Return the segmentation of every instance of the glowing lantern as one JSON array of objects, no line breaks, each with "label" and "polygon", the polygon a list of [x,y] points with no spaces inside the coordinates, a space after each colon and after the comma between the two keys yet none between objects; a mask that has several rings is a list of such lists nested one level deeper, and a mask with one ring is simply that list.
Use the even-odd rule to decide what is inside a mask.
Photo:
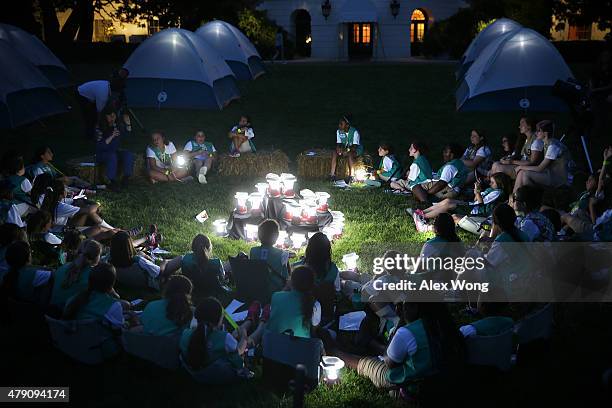
[{"label": "glowing lantern", "polygon": [[186,157],[182,155],[178,155],[176,161],[177,167],[181,168],[186,166],[187,162]]},{"label": "glowing lantern", "polygon": [[235,211],[239,214],[243,215],[247,213],[248,209],[246,204],[248,197],[249,199],[249,194],[245,192],[238,192],[235,194],[235,198],[237,202],[236,210]]},{"label": "glowing lantern", "polygon": [[291,235],[291,239],[293,246],[294,249],[300,249],[306,240],[306,236],[304,234],[300,233],[292,233]]},{"label": "glowing lantern", "polygon": [[355,180],[361,182],[365,181],[368,177],[368,174],[365,169],[356,169],[355,172]]},{"label": "glowing lantern", "polygon": [[261,211],[261,205],[263,200],[263,196],[259,193],[251,193],[248,199],[249,202],[251,207],[251,211],[256,214],[259,214]]},{"label": "glowing lantern", "polygon": [[255,185],[255,189],[256,187],[258,193],[262,195],[262,197],[266,194],[268,186],[268,183],[258,183]]},{"label": "glowing lantern", "polygon": [[323,368],[325,383],[332,384],[336,383],[339,379],[339,374],[341,369],[345,367],[345,362],[341,359],[337,357],[333,356],[323,356],[322,358],[321,367]]},{"label": "glowing lantern", "polygon": [[282,185],[282,189],[283,195],[287,198],[291,198],[295,197],[294,189],[294,185],[296,181],[296,177],[294,175],[287,173],[282,173],[281,176]]},{"label": "glowing lantern", "polygon": [[330,194],[326,192],[316,192],[317,202],[318,202],[318,206],[317,210],[320,212],[327,212],[329,208],[328,203],[328,199],[330,198]]},{"label": "glowing lantern", "polygon": [[357,267],[357,259],[358,261],[359,257],[360,256],[355,253],[348,253],[350,254],[345,254],[342,259],[342,260],[346,267],[348,271],[354,271]]},{"label": "glowing lantern", "polygon": [[316,195],[313,191],[308,189],[305,189],[300,191],[300,196],[304,199],[316,199]]},{"label": "glowing lantern", "polygon": [[217,236],[226,236],[227,234],[226,227],[227,229],[227,221],[224,219],[218,219],[213,222],[214,229]]},{"label": "glowing lantern", "polygon": [[253,241],[257,240],[258,234],[258,226],[254,224],[246,224],[245,227],[245,233],[247,241]]},{"label": "glowing lantern", "polygon": [[276,247],[280,247],[281,248],[285,247],[285,243],[288,237],[288,235],[286,231],[279,231],[279,235],[277,240],[275,244]]},{"label": "glowing lantern", "polygon": [[268,184],[268,192],[271,197],[280,197],[281,195],[281,183],[280,176],[276,174],[272,173],[268,173],[266,176],[266,180]]}]

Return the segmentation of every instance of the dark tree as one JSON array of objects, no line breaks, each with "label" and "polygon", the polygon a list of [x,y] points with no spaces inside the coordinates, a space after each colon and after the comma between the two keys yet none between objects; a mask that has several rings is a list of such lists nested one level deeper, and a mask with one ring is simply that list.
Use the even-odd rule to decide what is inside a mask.
[{"label": "dark tree", "polygon": [[601,31],[612,28],[612,0],[553,0],[553,10],[555,15],[561,20],[565,20],[572,24],[589,24],[596,23]]}]

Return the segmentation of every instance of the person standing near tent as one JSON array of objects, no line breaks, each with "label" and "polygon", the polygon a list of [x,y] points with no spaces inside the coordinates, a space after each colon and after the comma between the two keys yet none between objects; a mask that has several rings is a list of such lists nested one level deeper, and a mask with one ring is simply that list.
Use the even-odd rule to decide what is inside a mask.
[{"label": "person standing near tent", "polygon": [[84,83],[77,88],[78,99],[85,125],[86,138],[93,139],[96,125],[99,121],[102,112],[111,99],[111,93],[121,93],[125,87],[125,78],[118,76],[111,81],[103,80],[92,81]]},{"label": "person standing near tent", "polygon": [[241,153],[256,152],[255,146],[252,140],[254,137],[254,131],[251,125],[250,118],[246,115],[242,115],[237,125],[232,128],[228,135],[232,142],[230,146],[230,155],[233,157],[239,157]]},{"label": "person standing near tent", "polygon": [[336,181],[336,170],[337,160],[339,156],[347,157],[349,169],[349,176],[344,180],[348,184],[353,181],[355,162],[358,156],[363,155],[363,146],[360,140],[360,135],[357,129],[353,127],[351,123],[352,117],[350,114],[346,114],[340,119],[336,135],[336,149],[332,154],[330,176],[331,181]]},{"label": "person standing near tent", "polygon": [[126,115],[127,122],[117,123],[117,113],[110,107],[106,107],[103,113],[103,118],[100,124],[96,142],[96,162],[105,165],[106,175],[110,182],[109,189],[115,191],[119,189],[118,173],[117,168],[120,161],[122,165],[122,172],[123,178],[121,182],[124,187],[127,186],[128,181],[133,172],[134,162],[134,154],[126,150],[120,148],[121,140],[131,133],[131,123],[128,116]]}]

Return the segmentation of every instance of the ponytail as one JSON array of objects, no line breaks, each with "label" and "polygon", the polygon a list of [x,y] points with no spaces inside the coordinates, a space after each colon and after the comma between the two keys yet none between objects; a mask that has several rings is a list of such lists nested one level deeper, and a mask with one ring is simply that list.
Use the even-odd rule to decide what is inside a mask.
[{"label": "ponytail", "polygon": [[75,320],[79,310],[88,303],[93,290],[90,286],[89,288],[84,291],[80,292],[70,303],[68,303],[64,312],[63,317],[64,320]]},{"label": "ponytail", "polygon": [[520,231],[515,225],[516,218],[516,214],[513,209],[509,205],[504,203],[500,203],[494,208],[493,215],[493,222],[500,227],[500,229],[510,235],[514,242],[522,242]]},{"label": "ponytail", "polygon": [[111,264],[105,263],[98,263],[92,270],[89,277],[88,288],[77,295],[72,301],[67,304],[63,317],[64,320],[75,320],[78,314],[79,310],[87,304],[93,292],[106,293],[112,292],[116,278],[116,273],[115,269]]},{"label": "ponytail", "polygon": [[46,188],[45,195],[43,202],[41,206],[41,210],[45,210],[50,213],[54,222],[56,222],[57,218],[57,208],[60,202],[64,195],[65,190],[65,186],[61,180],[56,180],[52,185]]},{"label": "ponytail", "polygon": [[77,258],[72,262],[62,283],[62,288],[67,289],[79,280],[82,272],[87,267],[93,266],[96,262],[101,252],[101,246],[96,240],[88,239],[79,246]]},{"label": "ponytail", "polygon": [[302,296],[301,307],[302,317],[303,315],[302,323],[303,327],[308,328],[311,326],[313,312],[313,308],[315,303],[315,298],[313,291],[315,284],[315,272],[308,266],[299,266],[291,273],[291,285],[292,289],[300,292]]},{"label": "ponytail", "polygon": [[193,240],[191,249],[194,254],[196,261],[199,276],[202,275],[205,271],[209,261],[212,250],[212,245],[209,238],[202,234],[198,234]]},{"label": "ponytail", "polygon": [[186,358],[187,364],[193,369],[199,369],[205,366],[208,359],[208,335],[218,324],[221,318],[223,310],[222,306],[217,299],[211,297],[203,300],[196,309],[195,314],[198,324],[196,328],[192,333],[188,346]]},{"label": "ponytail", "polygon": [[177,327],[184,327],[192,320],[193,314],[191,307],[191,293],[193,288],[193,284],[187,277],[180,275],[176,275],[170,278],[165,288],[164,298],[167,300],[166,317],[177,325]]}]

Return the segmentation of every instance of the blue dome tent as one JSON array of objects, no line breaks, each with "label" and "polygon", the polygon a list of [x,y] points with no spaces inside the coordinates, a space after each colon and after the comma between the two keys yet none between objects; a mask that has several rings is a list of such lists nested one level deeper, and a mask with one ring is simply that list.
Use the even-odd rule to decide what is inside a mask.
[{"label": "blue dome tent", "polygon": [[14,48],[6,41],[0,39],[0,98],[0,128],[13,128],[56,114],[67,112],[67,108],[54,87],[44,75],[20,53],[16,52]]},{"label": "blue dome tent", "polygon": [[5,41],[12,46],[14,50],[39,69],[46,78],[57,88],[66,87],[72,85],[69,72],[64,64],[46,47],[42,41],[35,36],[17,27],[6,24],[0,24],[0,39]]},{"label": "blue dome tent", "polygon": [[233,72],[216,50],[195,34],[186,30],[173,28],[161,31],[143,42],[129,57],[124,66],[130,73],[126,83],[126,95],[129,106],[136,107],[211,109],[221,109],[240,96]]},{"label": "blue dome tent", "polygon": [[255,79],[259,76],[265,73],[261,58],[255,47],[245,35],[238,29],[232,25],[223,21],[216,20],[205,24],[196,30],[196,34],[200,36],[216,49],[222,56],[239,80],[246,80]]}]

